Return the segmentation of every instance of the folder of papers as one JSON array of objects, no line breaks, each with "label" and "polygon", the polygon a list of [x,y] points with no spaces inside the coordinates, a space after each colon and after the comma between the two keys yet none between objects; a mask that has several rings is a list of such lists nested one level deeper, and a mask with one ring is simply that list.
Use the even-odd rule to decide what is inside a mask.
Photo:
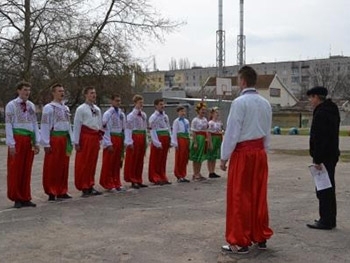
[{"label": "folder of papers", "polygon": [[316,168],[314,164],[310,165],[309,164],[309,168],[312,176],[314,180],[317,191],[319,191],[333,187],[330,181],[328,173],[324,165],[322,164],[321,163],[322,169],[320,170],[316,169]]}]

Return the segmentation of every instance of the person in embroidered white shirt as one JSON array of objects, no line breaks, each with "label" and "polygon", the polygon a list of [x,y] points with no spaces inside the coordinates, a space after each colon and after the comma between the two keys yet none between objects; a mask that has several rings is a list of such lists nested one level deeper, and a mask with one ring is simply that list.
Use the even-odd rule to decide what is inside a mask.
[{"label": "person in embroidered white shirt", "polygon": [[210,134],[212,145],[212,149],[208,149],[207,156],[207,165],[209,173],[209,178],[218,178],[221,176],[215,173],[216,160],[219,159],[220,161],[220,152],[223,134],[222,132],[223,130],[223,125],[219,117],[219,109],[216,107],[212,107],[214,108],[211,108],[209,113],[210,115],[208,125],[208,131]]},{"label": "person in embroidered white shirt", "polygon": [[208,148],[211,148],[211,142],[210,135],[208,132],[208,121],[206,117],[207,106],[204,102],[199,102],[196,107],[197,116],[193,119],[191,123],[192,141],[190,147],[190,160],[193,161],[193,170],[194,174],[193,177],[193,181],[199,181],[206,180],[206,177],[201,175],[201,166],[203,161],[207,160],[207,152]]},{"label": "person in embroidered white shirt", "polygon": [[135,189],[139,189],[141,187],[147,187],[147,185],[143,184],[143,180],[142,178],[144,158],[146,150],[147,142],[146,134],[147,132],[147,117],[146,113],[142,111],[143,105],[143,97],[139,95],[135,95],[133,98],[134,105],[134,109],[127,115],[127,119],[125,133],[125,141],[126,149],[124,171],[124,180],[127,182],[131,182],[131,187]]},{"label": "person in embroidered white shirt", "polygon": [[170,184],[166,174],[166,167],[167,157],[170,146],[170,124],[169,119],[165,112],[164,113],[165,104],[163,99],[154,99],[155,112],[149,117],[149,122],[151,138],[152,143],[151,144],[149,163],[149,172],[148,170],[149,181],[157,185]]},{"label": "person in embroidered white shirt", "polygon": [[190,143],[189,132],[189,121],[185,118],[186,114],[186,108],[183,106],[178,106],[176,110],[177,110],[178,116],[173,122],[172,128],[171,143],[175,148],[175,157],[174,174],[178,180],[176,180],[180,183],[187,182],[191,182],[185,178],[187,174],[187,166],[189,158],[189,147]]},{"label": "person in embroidered white shirt", "polygon": [[43,108],[41,123],[41,144],[44,148],[45,154],[43,168],[43,185],[45,193],[49,196],[48,200],[52,201],[71,198],[68,192],[69,157],[72,151],[72,143],[71,139],[72,135],[70,117],[70,109],[64,104],[65,92],[64,88],[61,84],[57,83],[50,87],[50,89],[53,96],[53,101],[45,105]]},{"label": "person in embroidered white shirt", "polygon": [[118,192],[126,190],[122,186],[120,178],[120,170],[122,165],[124,153],[124,132],[126,125],[126,118],[124,113],[120,107],[121,103],[121,97],[117,94],[113,94],[111,97],[111,106],[103,115],[102,119],[104,132],[103,141],[103,158],[100,176],[100,185],[106,189],[111,192]]},{"label": "person in embroidered white shirt", "polygon": [[37,206],[31,200],[31,187],[30,189],[31,175],[34,155],[39,153],[39,143],[40,139],[35,108],[35,106],[32,102],[28,100],[31,89],[31,84],[27,82],[19,82],[16,87],[18,95],[16,99],[12,100],[6,105],[5,112],[6,122],[5,120],[6,143],[8,147],[7,172],[7,194],[9,199],[14,202],[14,208],[29,207],[27,206],[34,207]]},{"label": "person in embroidered white shirt", "polygon": [[245,254],[249,252],[249,246],[256,242],[258,249],[266,249],[266,240],[272,236],[273,232],[269,226],[269,221],[267,199],[267,190],[268,172],[267,151],[269,142],[272,118],[272,112],[270,103],[256,92],[255,86],[257,81],[257,74],[254,69],[248,66],[243,66],[238,73],[238,85],[241,90],[241,95],[232,102],[227,122],[227,126],[221,149],[221,162],[220,167],[225,172],[227,168],[226,164],[230,158],[228,173],[227,190],[226,235],[226,240],[228,244],[223,246],[222,250],[232,253]]},{"label": "person in embroidered white shirt", "polygon": [[94,190],[96,168],[100,146],[100,140],[102,140],[103,131],[102,130],[102,120],[101,111],[99,107],[95,105],[96,99],[96,89],[90,86],[83,89],[83,94],[85,97],[85,102],[78,107],[75,113],[74,121],[73,134],[74,146],[76,151],[75,166],[75,185],[78,190],[82,191],[82,196],[85,197],[103,194],[95,189]]}]

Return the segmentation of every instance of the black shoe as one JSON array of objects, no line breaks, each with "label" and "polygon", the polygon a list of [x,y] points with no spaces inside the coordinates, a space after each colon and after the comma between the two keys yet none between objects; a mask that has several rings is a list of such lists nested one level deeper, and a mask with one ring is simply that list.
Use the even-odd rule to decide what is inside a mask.
[{"label": "black shoe", "polygon": [[56,201],[56,196],[51,194],[49,194],[48,201]]},{"label": "black shoe", "polygon": [[266,242],[267,244],[266,239],[265,241],[259,242],[258,243],[258,249],[261,250],[266,250],[267,249],[267,245]]},{"label": "black shoe", "polygon": [[[336,223],[332,224],[329,225],[333,228],[336,228]],[[314,220],[315,223],[320,223],[320,220]]]},{"label": "black shoe", "polygon": [[176,181],[179,183],[189,183],[190,181],[188,179],[184,178],[180,178]]},{"label": "black shoe", "polygon": [[135,183],[132,183],[131,188],[138,189],[140,188],[139,184]]},{"label": "black shoe", "polygon": [[167,185],[172,184],[172,183],[168,181],[164,181],[160,183],[163,185]]},{"label": "black shoe", "polygon": [[83,189],[82,192],[82,197],[89,197],[91,194],[91,190],[89,189]]},{"label": "black shoe", "polygon": [[36,207],[36,204],[30,201],[24,201],[26,202],[22,202],[22,206],[25,207]]},{"label": "black shoe", "polygon": [[149,186],[141,183],[136,184],[140,187],[138,188],[144,188]]},{"label": "black shoe", "polygon": [[163,184],[163,182],[155,182],[154,185],[158,185],[162,186]]},{"label": "black shoe", "polygon": [[215,174],[217,173],[210,173],[209,176],[209,178],[219,178],[222,176]]},{"label": "black shoe", "polygon": [[71,196],[66,193],[67,194],[58,195],[57,198],[64,199],[70,199],[73,197]]},{"label": "black shoe", "polygon": [[90,190],[90,195],[94,196],[101,195],[102,195],[102,192],[98,191],[92,187]]},{"label": "black shoe", "polygon": [[22,207],[22,202],[18,201],[15,201],[14,206],[14,208],[18,208],[17,209]]},{"label": "black shoe", "polygon": [[234,245],[223,245],[221,248],[223,252],[226,252],[236,254],[245,254],[249,253],[249,248],[247,247],[241,247]]},{"label": "black shoe", "polygon": [[332,226],[330,226],[323,224],[318,221],[316,222],[315,222],[312,224],[307,224],[307,228],[308,227],[312,229],[328,230],[331,230],[332,228]]}]

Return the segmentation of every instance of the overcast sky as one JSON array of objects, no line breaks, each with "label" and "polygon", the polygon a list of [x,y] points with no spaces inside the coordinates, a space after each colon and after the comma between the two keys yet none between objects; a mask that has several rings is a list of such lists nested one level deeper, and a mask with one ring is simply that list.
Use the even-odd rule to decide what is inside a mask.
[{"label": "overcast sky", "polygon": [[[299,60],[318,58],[328,58],[328,54],[350,56],[350,20],[349,16],[350,0],[245,0],[244,7],[244,13],[245,17],[244,32],[246,36],[246,63],[254,63],[278,61]],[[173,19],[186,21],[186,25],[182,26],[177,32],[166,35],[164,43],[145,43],[145,50],[135,52],[139,56],[155,56],[157,67],[161,70],[168,70],[170,61],[172,57],[177,60],[187,57],[190,63],[206,67],[216,65],[216,31],[218,27],[218,0],[150,0],[163,15]],[[237,49],[236,44],[239,31],[239,0],[223,0],[223,24],[226,36],[226,66],[235,65],[237,61]],[[149,59],[149,69],[153,69],[153,62]]]}]

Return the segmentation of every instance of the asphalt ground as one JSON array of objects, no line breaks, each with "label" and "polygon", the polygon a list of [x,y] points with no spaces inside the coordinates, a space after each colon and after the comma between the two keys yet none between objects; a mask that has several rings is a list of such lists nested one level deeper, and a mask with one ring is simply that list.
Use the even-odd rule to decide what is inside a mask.
[{"label": "asphalt ground", "polygon": [[[128,184],[124,184],[127,189],[124,193],[113,194],[104,192],[102,196],[82,198],[80,192],[75,189],[73,180],[74,154],[70,161],[69,193],[73,196],[72,200],[49,203],[42,189],[42,175],[43,151],[35,157],[32,178],[32,198],[38,207],[15,209],[6,196],[6,168],[7,148],[0,145],[0,262],[128,262],[132,263],[199,262],[325,262],[350,262],[350,188],[349,163],[343,160],[338,163],[336,170],[338,213],[337,228],[331,231],[307,229],[306,224],[318,218],[318,202],[315,195],[313,182],[307,167],[311,161],[307,151],[308,143],[308,136],[272,136],[271,147],[269,154],[269,200],[270,224],[274,232],[266,251],[259,251],[254,247],[250,247],[250,253],[246,255],[232,255],[221,252],[220,248],[225,242],[225,214],[226,174],[218,169],[215,171],[223,177],[199,182],[177,183],[173,174],[174,158],[174,150],[170,149],[167,170],[171,185],[161,186],[151,186],[138,190],[130,189]],[[350,137],[341,137],[341,149],[344,153],[350,149]],[[147,174],[149,153],[146,153],[144,168],[144,182],[148,184]],[[96,189],[104,191],[98,184],[101,161],[100,157],[96,174]],[[202,164],[202,174],[207,176],[206,162]],[[188,169],[189,179],[192,174],[192,167],[190,163]]]}]

